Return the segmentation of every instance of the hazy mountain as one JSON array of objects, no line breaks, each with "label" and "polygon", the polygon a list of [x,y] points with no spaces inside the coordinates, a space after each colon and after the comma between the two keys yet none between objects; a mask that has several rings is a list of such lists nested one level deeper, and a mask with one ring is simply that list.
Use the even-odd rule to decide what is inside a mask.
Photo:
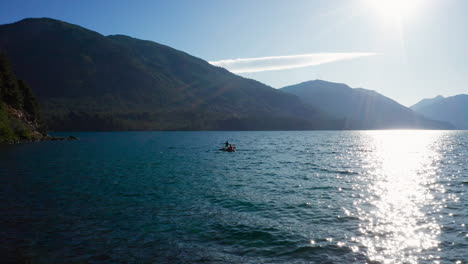
[{"label": "hazy mountain", "polygon": [[468,94],[462,94],[445,98],[441,96],[438,96],[432,99],[425,99],[410,107],[415,111],[423,115],[432,119],[444,121],[449,122],[454,125],[458,129],[468,129]]},{"label": "hazy mountain", "polygon": [[409,108],[412,108],[413,110],[417,110],[412,107],[422,108],[426,106],[430,105],[436,102],[443,100],[444,98],[444,97],[440,95],[434,98],[429,98],[421,100],[421,101],[414,105]]},{"label": "hazy mountain", "polygon": [[45,137],[45,130],[42,122],[38,104],[29,86],[23,80],[18,80],[11,70],[9,63],[4,55],[0,53],[0,143],[21,141],[24,140],[30,140],[41,139]]},{"label": "hazy mountain", "polygon": [[0,26],[0,50],[4,51],[11,60],[17,75],[31,84],[37,95],[49,127],[56,130],[92,130],[149,129],[153,130],[190,129],[307,129],[339,128],[338,121],[331,121],[316,110],[300,101],[296,96],[284,93],[256,81],[240,77],[222,68],[214,66],[203,60],[169,47],[154,42],[141,40],[121,35],[105,36],[79,26],[52,19],[26,19],[15,23]]},{"label": "hazy mountain", "polygon": [[442,129],[448,129],[452,127],[449,123],[434,121],[415,113],[415,112],[391,99],[373,91],[360,88],[353,89],[344,84],[328,82],[320,80],[314,80],[282,88],[281,90],[298,96],[305,102],[323,111],[339,117],[345,118],[345,128],[352,129],[381,129],[404,128],[419,128]]}]

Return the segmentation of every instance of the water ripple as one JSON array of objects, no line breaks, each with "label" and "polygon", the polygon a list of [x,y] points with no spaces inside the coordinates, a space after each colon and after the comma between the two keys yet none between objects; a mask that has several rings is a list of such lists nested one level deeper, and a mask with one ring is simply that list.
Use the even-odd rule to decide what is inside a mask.
[{"label": "water ripple", "polygon": [[[467,263],[468,236],[466,226],[468,207],[466,196],[468,178],[468,132],[452,131],[258,132],[227,132],[167,132],[77,133],[80,141],[48,142],[10,146],[0,149],[0,253],[4,262],[58,263],[304,263]],[[237,153],[221,153],[217,148],[227,139],[237,145]]]}]

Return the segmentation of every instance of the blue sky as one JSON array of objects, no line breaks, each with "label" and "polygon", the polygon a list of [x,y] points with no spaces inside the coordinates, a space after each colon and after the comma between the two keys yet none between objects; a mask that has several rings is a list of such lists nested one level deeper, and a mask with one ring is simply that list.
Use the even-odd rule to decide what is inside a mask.
[{"label": "blue sky", "polygon": [[[103,0],[99,1],[45,0],[40,1],[12,0],[3,0],[0,4],[0,24],[10,23],[29,17],[49,17],[80,25],[106,35],[113,34],[123,34],[168,45],[209,61],[270,57],[281,62],[283,56],[309,54],[312,61],[308,66],[269,71],[245,72],[240,75],[261,81],[276,88],[309,80],[318,79],[345,83],[353,87],[360,87],[375,90],[405,105],[411,105],[424,98],[440,95],[448,96],[468,92],[468,34],[464,27],[468,24],[468,0],[391,0],[387,3],[377,0],[338,0],[284,1],[264,0],[246,1],[242,0],[228,1],[203,0],[199,1],[139,1]],[[353,57],[343,60],[340,54],[334,62],[315,64],[317,56],[324,53],[342,54]],[[351,54],[368,54],[368,56],[355,56]]]}]

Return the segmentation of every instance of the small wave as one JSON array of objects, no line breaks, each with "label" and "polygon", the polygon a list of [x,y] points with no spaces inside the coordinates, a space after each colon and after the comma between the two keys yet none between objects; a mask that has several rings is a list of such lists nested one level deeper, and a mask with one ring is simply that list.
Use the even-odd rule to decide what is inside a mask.
[{"label": "small wave", "polygon": [[334,257],[351,253],[355,254],[350,248],[345,246],[329,245],[315,245],[317,246],[310,245],[302,246],[292,250],[284,252],[278,254],[278,256],[286,256],[303,259],[310,260],[317,258],[324,260],[324,256],[330,256]]},{"label": "small wave", "polygon": [[160,197],[160,194],[156,192],[149,192],[147,193],[120,193],[119,195],[122,197],[145,197],[149,196]]},{"label": "small wave", "polygon": [[223,207],[227,209],[231,209],[234,210],[238,212],[254,212],[263,210],[267,208],[267,206],[263,204],[255,204],[251,202],[247,201],[243,201],[235,199],[230,199],[222,200],[216,197],[213,197],[214,202],[219,204]]},{"label": "small wave", "polygon": [[269,244],[274,240],[274,236],[269,232],[262,231],[258,230],[253,230],[249,231],[241,231],[233,232],[227,236],[227,239],[240,240],[247,242],[250,244],[254,243],[255,245],[260,246],[259,244],[264,244],[268,245]]},{"label": "small wave", "polygon": [[338,170],[322,168],[318,168],[315,170],[320,171],[334,174],[349,175],[359,175],[359,173],[357,172],[345,170]]},{"label": "small wave", "polygon": [[293,250],[285,252],[278,254],[280,256],[292,256],[290,255],[299,256],[297,255],[302,256],[317,252],[318,251],[324,250],[325,249],[321,246],[303,246]]},{"label": "small wave", "polygon": [[339,188],[332,186],[316,186],[312,187],[308,187],[307,190],[336,190]]},{"label": "small wave", "polygon": [[218,231],[215,236],[211,235],[208,237],[217,241],[222,241],[227,244],[234,244],[238,246],[243,246],[250,249],[255,249],[256,252],[260,247],[265,249],[273,247],[290,247],[296,245],[297,241],[287,234],[282,233],[277,229],[272,227],[266,228],[261,228],[244,225],[235,225],[231,226],[219,224],[213,228]]}]

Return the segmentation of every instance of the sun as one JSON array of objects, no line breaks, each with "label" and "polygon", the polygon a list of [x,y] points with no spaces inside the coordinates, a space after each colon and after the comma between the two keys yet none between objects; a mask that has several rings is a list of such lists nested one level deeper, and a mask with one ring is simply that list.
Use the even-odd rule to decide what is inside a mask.
[{"label": "sun", "polygon": [[423,0],[365,0],[364,5],[368,7],[372,13],[373,13],[377,16],[386,20],[398,20],[409,17],[415,14],[415,12],[421,7]]}]

